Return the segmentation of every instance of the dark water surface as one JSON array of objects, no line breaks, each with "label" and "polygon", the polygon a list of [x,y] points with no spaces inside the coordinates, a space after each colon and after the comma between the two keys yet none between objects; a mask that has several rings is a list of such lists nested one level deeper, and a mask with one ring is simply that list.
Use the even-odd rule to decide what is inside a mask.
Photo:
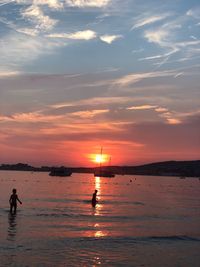
[{"label": "dark water surface", "polygon": [[[200,180],[195,178],[180,179],[175,177],[134,176],[117,176],[113,178],[96,178],[89,174],[74,174],[70,177],[51,177],[46,173],[40,173],[0,171],[0,196],[1,200],[0,213],[0,266],[42,266],[141,266],[152,267],[161,266],[200,267]],[[17,215],[10,215],[8,201],[13,187],[17,189],[19,198],[23,201],[23,205],[18,205]],[[91,205],[90,200],[95,189],[97,189],[99,202],[95,209]]]}]

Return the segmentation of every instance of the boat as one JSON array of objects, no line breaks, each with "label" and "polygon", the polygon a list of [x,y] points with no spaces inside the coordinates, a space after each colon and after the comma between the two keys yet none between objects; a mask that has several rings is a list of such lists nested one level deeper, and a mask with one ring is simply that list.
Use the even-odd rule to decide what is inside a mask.
[{"label": "boat", "polygon": [[[104,177],[111,178],[115,177],[115,174],[111,171],[109,169],[105,169],[110,167],[111,166],[107,167],[102,167],[101,161],[100,160],[100,164],[98,169],[96,171],[95,169],[94,176],[97,177]],[[101,157],[102,155],[102,147],[101,149]],[[109,166],[110,164],[111,159],[110,157]]]},{"label": "boat", "polygon": [[49,176],[57,176],[64,177],[71,176],[72,172],[68,169],[64,167],[56,167],[52,168],[49,174]]},{"label": "boat", "polygon": [[104,177],[111,178],[115,177],[115,174],[110,171],[104,170],[97,170],[99,171],[95,171],[94,174],[95,177]]}]

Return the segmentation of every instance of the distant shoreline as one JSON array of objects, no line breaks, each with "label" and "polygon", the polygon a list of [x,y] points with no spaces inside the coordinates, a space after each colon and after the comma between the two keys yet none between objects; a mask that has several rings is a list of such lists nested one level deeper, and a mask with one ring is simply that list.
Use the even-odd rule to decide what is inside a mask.
[{"label": "distant shoreline", "polygon": [[[117,175],[147,175],[152,176],[150,175],[157,176],[173,176],[182,178],[187,177],[200,177],[200,160],[195,160],[191,161],[169,161],[152,163],[138,166],[105,166],[101,168],[104,170],[110,171]],[[27,164],[21,163],[15,164],[4,164],[0,165],[0,170],[19,171],[44,172],[49,172],[56,166],[50,166],[34,167]],[[69,170],[73,173],[93,173],[99,169],[98,167],[91,168],[89,167],[73,167],[61,166]]]}]

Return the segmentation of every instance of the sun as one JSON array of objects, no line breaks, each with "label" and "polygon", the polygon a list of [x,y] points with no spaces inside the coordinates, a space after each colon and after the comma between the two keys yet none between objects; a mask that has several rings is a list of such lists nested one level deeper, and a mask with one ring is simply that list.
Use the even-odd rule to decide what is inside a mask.
[{"label": "sun", "polygon": [[107,155],[103,154],[91,154],[90,157],[91,161],[98,164],[102,164],[106,162],[107,160]]},{"label": "sun", "polygon": [[95,162],[98,163],[102,163],[103,157],[104,156],[100,154],[96,154],[95,157]]}]

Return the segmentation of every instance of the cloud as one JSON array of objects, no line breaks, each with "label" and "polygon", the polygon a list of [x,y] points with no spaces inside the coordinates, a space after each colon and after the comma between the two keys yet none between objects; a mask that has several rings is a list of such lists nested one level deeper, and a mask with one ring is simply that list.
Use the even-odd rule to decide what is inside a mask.
[{"label": "cloud", "polygon": [[19,75],[21,73],[18,71],[4,70],[2,70],[0,68],[0,79],[3,78],[7,77],[11,77]]},{"label": "cloud", "polygon": [[157,107],[156,106],[155,111],[161,113],[159,112],[163,113],[161,112],[167,112],[169,110],[166,108],[161,107]]},{"label": "cloud", "polygon": [[152,24],[159,21],[163,20],[169,16],[169,14],[163,14],[161,15],[156,15],[140,19],[138,21],[137,20],[135,24],[131,29],[131,30],[142,27],[147,25]]},{"label": "cloud", "polygon": [[195,40],[193,41],[187,41],[179,42],[175,43],[176,46],[186,48],[184,47],[192,46],[196,46],[200,44],[200,40]]},{"label": "cloud", "polygon": [[188,16],[190,16],[196,19],[200,19],[200,7],[196,7],[194,8],[193,8],[187,11],[186,14]]},{"label": "cloud", "polygon": [[180,76],[183,76],[184,74],[184,72],[180,72],[178,73],[173,77],[176,78]]},{"label": "cloud", "polygon": [[114,41],[120,38],[122,38],[122,36],[120,35],[103,35],[101,36],[100,37],[100,38],[102,41],[107,43],[110,44]]},{"label": "cloud", "polygon": [[183,124],[188,121],[190,121],[191,118],[195,118],[199,116],[200,114],[200,110],[198,109],[191,111],[187,112],[169,111],[169,110],[164,108],[162,111],[162,107],[159,111],[156,108],[156,111],[160,112],[161,112],[160,117],[165,119],[167,124]]},{"label": "cloud", "polygon": [[154,71],[156,72],[137,73],[126,75],[113,81],[113,85],[126,86],[133,84],[140,81],[144,79],[151,78],[157,78],[161,77],[174,76],[176,73],[176,71]]},{"label": "cloud", "polygon": [[144,58],[140,58],[139,61],[150,60],[160,59],[163,58],[168,57],[175,53],[179,51],[179,50],[180,49],[176,48],[172,50],[171,51],[166,53],[153,56],[149,56]]},{"label": "cloud", "polygon": [[167,124],[178,124],[182,123],[182,120],[179,118],[178,117],[174,112],[171,112],[167,110],[166,112],[162,112],[160,115],[160,117],[164,118],[166,120]]},{"label": "cloud", "polygon": [[91,97],[88,99],[83,99],[78,101],[64,102],[58,103],[51,105],[50,104],[50,108],[57,109],[67,107],[74,107],[82,105],[90,105],[92,106],[113,104],[125,103],[130,101],[130,97],[116,97],[112,96],[114,97]]},{"label": "cloud", "polygon": [[33,4],[36,5],[48,5],[50,8],[55,9],[60,9],[64,6],[63,5],[62,1],[56,0],[33,0]]},{"label": "cloud", "polygon": [[11,21],[8,21],[8,20],[4,18],[0,18],[0,22],[4,24],[11,29],[17,32],[32,36],[37,36],[39,32],[39,30],[35,28],[21,27],[18,26]]},{"label": "cloud", "polygon": [[[179,16],[175,19],[171,21],[169,21],[162,25],[158,27],[148,29],[144,31],[143,35],[147,42],[152,43],[164,50],[164,53],[153,56],[147,56],[143,58],[139,59],[140,61],[145,60],[156,60],[161,59],[161,61],[156,63],[157,66],[156,69],[160,68],[163,64],[170,63],[168,59],[176,54],[176,57],[179,57],[179,59],[176,59],[176,62],[186,61],[192,59],[193,55],[192,50],[200,44],[200,42],[197,38],[192,35],[189,36],[184,36],[182,30],[187,28],[190,22],[188,18],[189,15],[194,15],[191,10],[187,13],[188,16]],[[196,10],[195,14],[199,13]],[[191,40],[191,36],[192,36],[193,41]],[[197,51],[193,53],[199,53]]]},{"label": "cloud", "polygon": [[33,61],[37,59],[40,55],[44,55],[50,53],[51,53],[61,45],[57,42],[51,42],[47,39],[40,37],[34,37],[23,35],[25,34],[13,33],[15,34],[10,34],[1,39],[0,48],[1,51],[0,56],[0,60],[1,64],[0,68],[0,72],[6,71],[7,72],[15,72],[22,71],[24,65],[28,63],[29,65]]},{"label": "cloud", "polygon": [[198,38],[192,35],[189,37],[194,40],[197,40]]},{"label": "cloud", "polygon": [[96,117],[95,116],[105,113],[106,113],[110,110],[106,109],[103,109],[105,110],[95,110],[81,111],[72,113],[72,115],[77,116],[84,119]]},{"label": "cloud", "polygon": [[90,40],[96,38],[97,35],[96,32],[95,32],[91,30],[85,30],[83,31],[79,31],[72,33],[55,33],[47,35],[47,37],[52,38],[63,38],[75,40]]},{"label": "cloud", "polygon": [[132,52],[131,53],[135,54],[136,53],[140,53],[144,51],[144,49],[142,48],[139,49],[130,51]]},{"label": "cloud", "polygon": [[59,1],[61,0],[15,0],[13,1],[19,4],[29,5],[42,6],[46,5],[47,6],[52,9],[59,9],[63,8],[64,4],[63,6],[63,0]]},{"label": "cloud", "polygon": [[40,7],[36,5],[32,5],[26,9],[22,12],[22,16],[25,18],[28,18],[31,22],[35,24],[35,28],[38,30],[44,31],[48,31],[52,29],[55,25],[57,22],[57,20],[53,19],[52,19],[48,16],[44,15],[43,11],[39,8]]},{"label": "cloud", "polygon": [[15,30],[20,33],[22,33],[28,35],[33,36],[33,37],[38,35],[39,31],[37,29],[25,28],[16,28]]},{"label": "cloud", "polygon": [[168,123],[171,124],[180,124],[181,122],[179,119],[175,118],[167,118]]},{"label": "cloud", "polygon": [[73,7],[85,8],[86,7],[97,7],[99,8],[107,6],[111,1],[112,0],[65,0],[66,4]]},{"label": "cloud", "polygon": [[0,7],[6,5],[7,4],[9,4],[16,1],[14,0],[2,0],[0,4]]},{"label": "cloud", "polygon": [[156,105],[151,105],[145,104],[147,105],[144,105],[128,107],[127,110],[136,110],[134,111],[141,110],[152,110],[156,111],[159,115],[159,117],[164,118],[166,123],[169,124],[178,124],[182,123],[183,118],[189,115],[187,114],[186,113],[183,117],[183,114],[179,113],[180,114],[174,112],[170,112],[167,108],[160,107]]},{"label": "cloud", "polygon": [[148,41],[148,42],[153,43],[159,44],[161,46],[166,46],[166,42],[168,42],[168,38],[170,33],[169,32],[168,30],[164,29],[159,29],[157,30],[151,30],[145,31],[144,36]]},{"label": "cloud", "polygon": [[22,122],[26,123],[28,122],[33,123],[37,123],[44,122],[42,123],[49,122],[54,122],[56,120],[57,122],[59,118],[62,118],[62,116],[56,116],[48,115],[44,115],[38,112],[32,112],[30,113],[16,113],[11,116],[2,116],[0,117],[0,121],[9,121]]},{"label": "cloud", "polygon": [[127,110],[143,110],[154,109],[158,107],[154,105],[142,105],[140,106],[136,106],[128,107]]}]

